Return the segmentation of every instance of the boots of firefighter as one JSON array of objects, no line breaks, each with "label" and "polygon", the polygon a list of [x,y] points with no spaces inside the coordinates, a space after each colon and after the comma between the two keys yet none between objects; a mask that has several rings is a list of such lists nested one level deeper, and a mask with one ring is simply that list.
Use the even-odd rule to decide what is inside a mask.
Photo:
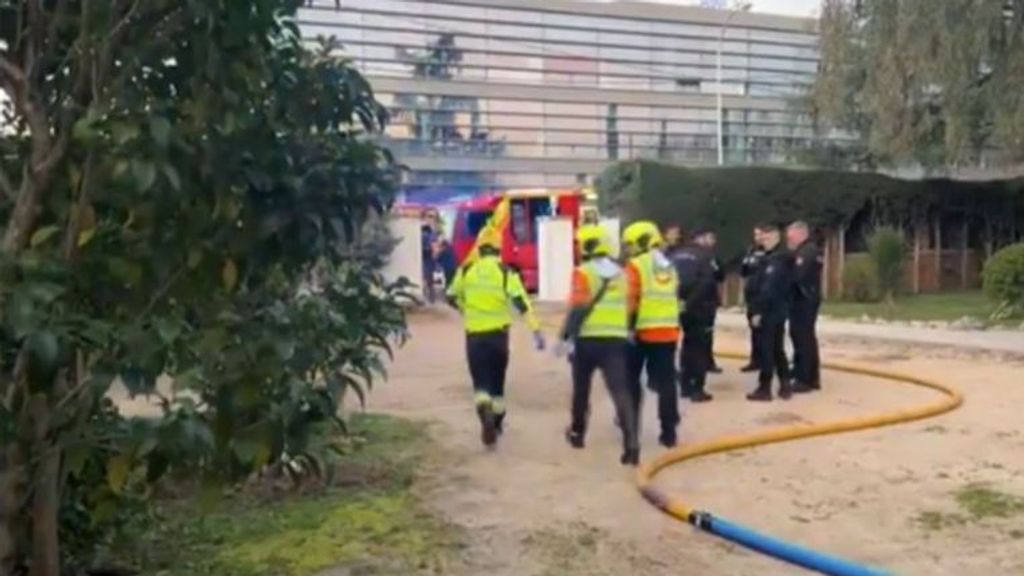
[{"label": "boots of firefighter", "polygon": [[713,396],[705,390],[706,382],[693,382],[693,389],[689,397],[693,403],[705,403],[713,400]]},{"label": "boots of firefighter", "polygon": [[762,382],[754,392],[748,394],[747,398],[749,401],[762,402],[769,402],[773,400],[773,396],[771,390],[771,386],[770,382],[766,383]]},{"label": "boots of firefighter", "polygon": [[620,463],[625,466],[630,466],[635,467],[639,465],[640,459],[640,452],[639,448],[628,448],[623,451],[620,459]]},{"label": "boots of firefighter", "polygon": [[793,395],[794,391],[792,382],[788,379],[783,379],[780,384],[779,393],[779,397],[784,400],[789,400]]},{"label": "boots of firefighter", "polygon": [[740,371],[743,373],[749,373],[758,372],[761,368],[755,363],[751,362],[741,368]]},{"label": "boots of firefighter", "polygon": [[672,427],[667,427],[663,425],[661,433],[659,436],[659,443],[666,448],[674,448],[677,444],[677,434],[674,426]]},{"label": "boots of firefighter", "polygon": [[494,411],[491,396],[484,394],[478,394],[476,398],[476,409],[481,425],[481,440],[484,445],[490,447],[496,443],[498,432],[497,433],[496,417]]},{"label": "boots of firefighter", "polygon": [[506,415],[506,408],[502,398],[495,398],[492,403],[492,409],[494,413],[496,435],[500,436],[504,433],[504,423]]},{"label": "boots of firefighter", "polygon": [[570,427],[566,429],[565,434],[566,441],[575,449],[583,449],[585,446],[585,436],[583,432],[575,431]]},{"label": "boots of firefighter", "polygon": [[812,386],[796,380],[795,378],[791,383],[791,389],[794,394],[803,394],[810,393],[816,390],[816,388]]}]

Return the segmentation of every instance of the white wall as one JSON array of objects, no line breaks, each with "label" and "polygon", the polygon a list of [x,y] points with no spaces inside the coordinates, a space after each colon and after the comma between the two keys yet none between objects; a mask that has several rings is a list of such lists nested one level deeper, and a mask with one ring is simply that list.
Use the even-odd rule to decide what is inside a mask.
[{"label": "white wall", "polygon": [[570,292],[573,266],[573,252],[574,234],[572,221],[568,219],[546,219],[539,222],[538,251],[538,300],[544,302],[564,302]]}]

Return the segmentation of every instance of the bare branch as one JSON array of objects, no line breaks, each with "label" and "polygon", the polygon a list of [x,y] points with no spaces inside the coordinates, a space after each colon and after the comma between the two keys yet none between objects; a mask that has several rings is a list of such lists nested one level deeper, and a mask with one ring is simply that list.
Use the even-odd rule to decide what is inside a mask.
[{"label": "bare branch", "polygon": [[13,186],[11,181],[5,169],[0,165],[0,190],[9,200],[13,201],[17,198],[17,193]]}]

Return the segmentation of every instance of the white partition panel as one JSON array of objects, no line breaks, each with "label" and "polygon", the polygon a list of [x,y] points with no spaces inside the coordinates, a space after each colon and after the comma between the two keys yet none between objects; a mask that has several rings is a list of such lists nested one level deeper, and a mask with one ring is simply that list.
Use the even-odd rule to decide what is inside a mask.
[{"label": "white partition panel", "polygon": [[389,228],[394,238],[399,241],[391,254],[383,272],[385,279],[392,282],[404,277],[417,285],[421,285],[423,281],[422,247],[421,222],[418,218],[402,217],[394,217],[389,220]]},{"label": "white partition panel", "polygon": [[539,285],[537,299],[544,302],[564,302],[570,291],[573,266],[573,251],[574,234],[572,222],[567,219],[547,219],[539,222],[538,262]]}]

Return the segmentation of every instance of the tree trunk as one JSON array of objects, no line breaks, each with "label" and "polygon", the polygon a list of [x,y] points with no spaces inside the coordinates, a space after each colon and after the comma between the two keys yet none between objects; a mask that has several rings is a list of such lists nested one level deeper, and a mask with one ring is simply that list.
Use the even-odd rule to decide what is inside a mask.
[{"label": "tree trunk", "polygon": [[41,456],[41,460],[33,471],[32,478],[33,496],[32,500],[31,565],[30,576],[60,576],[60,564],[58,518],[60,499],[59,493],[61,454],[49,439],[50,425],[50,408],[46,395],[38,394],[31,399],[31,412],[34,426],[33,453]]},{"label": "tree trunk", "polygon": [[12,439],[0,449],[0,574],[13,574],[16,565],[24,559],[18,545],[24,541],[19,534],[24,528],[23,519],[20,515],[19,504],[24,498],[23,489],[24,483],[22,474],[24,462],[16,441]]}]

